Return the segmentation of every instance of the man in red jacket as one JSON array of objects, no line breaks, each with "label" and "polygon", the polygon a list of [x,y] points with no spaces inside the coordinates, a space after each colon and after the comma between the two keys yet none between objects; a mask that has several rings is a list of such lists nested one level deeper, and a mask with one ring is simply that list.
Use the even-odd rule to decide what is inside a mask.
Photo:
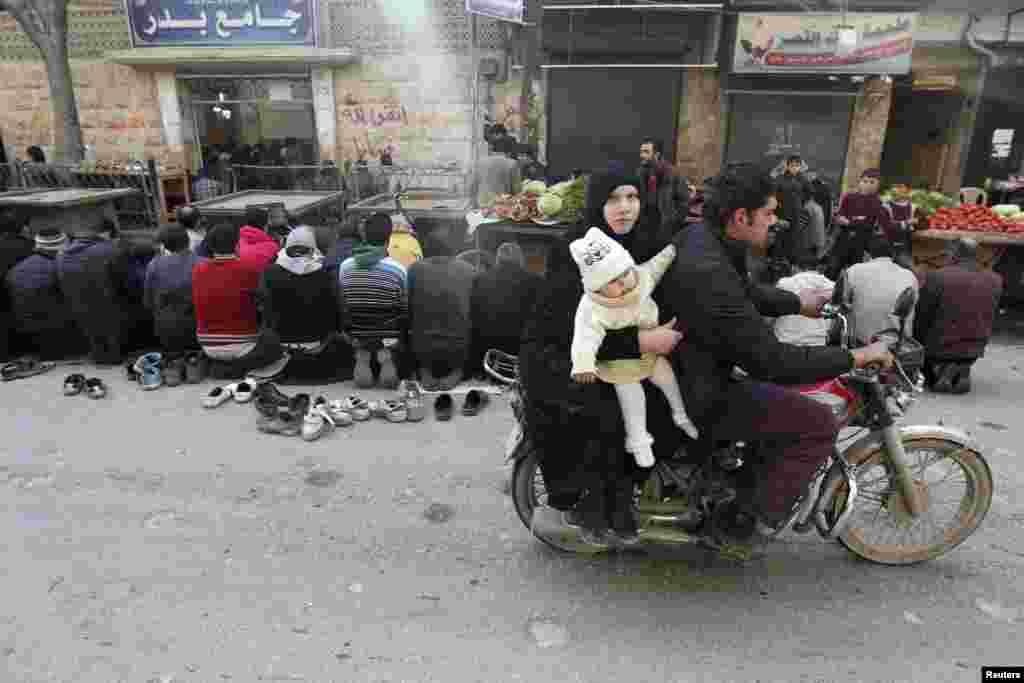
[{"label": "man in red jacket", "polygon": [[260,272],[264,271],[273,263],[277,256],[281,245],[269,234],[267,212],[265,208],[258,206],[247,206],[245,216],[246,224],[239,230],[239,237],[238,254],[241,261]]},{"label": "man in red jacket", "polygon": [[913,336],[924,345],[926,354],[925,376],[935,392],[965,394],[970,391],[970,370],[975,361],[982,356],[992,331],[996,312],[1003,288],[1002,277],[993,272],[979,270],[976,257],[977,243],[970,239],[959,239],[953,243],[948,255],[949,265],[927,274],[917,305]]},{"label": "man in red jacket", "polygon": [[240,229],[229,224],[221,224],[211,230],[208,240],[213,258],[195,265],[193,272],[193,300],[197,324],[197,338],[205,354],[213,361],[219,361],[225,378],[240,378],[254,370],[277,364],[284,357],[279,338],[270,330],[260,331],[260,319],[254,295],[258,288],[262,269],[239,257]]}]

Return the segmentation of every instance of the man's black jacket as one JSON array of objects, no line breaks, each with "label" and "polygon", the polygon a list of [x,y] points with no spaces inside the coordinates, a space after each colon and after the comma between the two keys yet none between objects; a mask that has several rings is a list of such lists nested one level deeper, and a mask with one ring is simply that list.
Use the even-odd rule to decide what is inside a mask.
[{"label": "man's black jacket", "polygon": [[677,258],[661,283],[661,299],[667,308],[662,317],[677,317],[685,336],[673,356],[687,410],[699,426],[713,424],[714,417],[729,409],[723,402],[733,368],[738,366],[756,379],[783,384],[810,383],[838,376],[850,370],[853,360],[850,352],[830,347],[802,347],[781,343],[760,316],[799,314],[801,302],[796,295],[773,287],[765,287],[752,283],[746,270],[746,245],[722,238],[703,224],[697,224],[675,236]]}]

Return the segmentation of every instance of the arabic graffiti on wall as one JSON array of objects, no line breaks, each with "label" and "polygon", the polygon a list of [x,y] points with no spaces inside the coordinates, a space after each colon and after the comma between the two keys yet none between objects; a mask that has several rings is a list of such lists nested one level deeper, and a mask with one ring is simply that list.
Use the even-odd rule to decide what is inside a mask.
[{"label": "arabic graffiti on wall", "polygon": [[409,116],[404,106],[396,105],[356,105],[354,106],[344,106],[339,109],[339,116],[350,126],[361,128],[396,128],[409,125]]},{"label": "arabic graffiti on wall", "polygon": [[[848,14],[844,20],[843,15],[817,14],[792,15],[778,14],[744,14],[740,15],[734,52],[733,70],[738,73],[824,73],[907,74],[910,70],[914,31],[918,14]],[[856,35],[852,44],[840,40],[840,30],[851,31]]]},{"label": "arabic graffiti on wall", "polygon": [[297,45],[316,45],[316,0],[126,0],[133,45],[137,47],[198,45],[227,47],[262,44]]}]

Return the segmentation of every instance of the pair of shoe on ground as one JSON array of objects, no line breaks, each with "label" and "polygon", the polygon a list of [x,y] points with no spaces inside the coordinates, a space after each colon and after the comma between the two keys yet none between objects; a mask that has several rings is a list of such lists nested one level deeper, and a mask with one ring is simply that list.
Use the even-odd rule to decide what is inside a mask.
[{"label": "pair of shoe on ground", "polygon": [[[464,416],[475,416],[486,406],[489,401],[489,395],[486,391],[476,390],[474,389],[467,392],[461,411]],[[437,420],[442,421],[450,421],[454,413],[454,399],[450,394],[444,393],[439,396],[435,399],[434,408]]]},{"label": "pair of shoe on ground", "polygon": [[105,384],[100,378],[86,378],[85,375],[75,373],[65,378],[63,386],[63,392],[65,396],[74,396],[84,393],[92,399],[103,399],[107,394],[107,389]]},{"label": "pair of shoe on ground", "polygon": [[125,370],[129,379],[138,381],[144,390],[153,390],[165,385],[172,387],[188,384],[200,384],[206,376],[207,364],[205,357],[200,352],[164,357],[159,351],[143,355],[133,363],[128,365]]},{"label": "pair of shoe on ground", "polygon": [[339,427],[350,426],[355,419],[350,412],[343,410],[342,402],[328,400],[322,396],[312,401],[309,394],[298,394],[292,397],[287,397],[272,386],[261,394],[256,407],[261,414],[257,428],[262,432],[292,437],[301,435],[305,441],[314,441]]},{"label": "pair of shoe on ground", "polygon": [[[354,421],[364,421],[374,417],[385,419],[391,422],[418,422],[425,418],[422,390],[415,382],[405,381],[400,384],[400,397],[396,399],[369,402],[355,395],[351,395],[343,400],[328,400],[322,396],[313,402],[314,407],[320,404],[324,404],[336,422],[342,422],[346,426]],[[267,416],[273,416],[280,409],[288,407],[293,398],[283,393],[271,382],[264,382],[259,385],[256,391],[256,406],[258,411]]]},{"label": "pair of shoe on ground", "polygon": [[23,359],[9,362],[4,364],[0,370],[0,377],[5,382],[26,378],[47,372],[56,367],[56,362],[40,361],[33,359]]}]

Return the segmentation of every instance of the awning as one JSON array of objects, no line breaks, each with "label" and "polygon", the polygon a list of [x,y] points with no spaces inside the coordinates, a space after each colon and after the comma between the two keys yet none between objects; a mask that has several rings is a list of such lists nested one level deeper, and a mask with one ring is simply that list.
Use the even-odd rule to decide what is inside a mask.
[{"label": "awning", "polygon": [[139,48],[108,53],[107,60],[120,64],[138,66],[154,66],[215,64],[224,67],[234,64],[246,65],[259,64],[278,64],[287,63],[320,66],[343,66],[357,62],[359,58],[352,50],[293,46],[285,47],[260,46],[254,47],[219,48],[203,47],[165,47]]}]

